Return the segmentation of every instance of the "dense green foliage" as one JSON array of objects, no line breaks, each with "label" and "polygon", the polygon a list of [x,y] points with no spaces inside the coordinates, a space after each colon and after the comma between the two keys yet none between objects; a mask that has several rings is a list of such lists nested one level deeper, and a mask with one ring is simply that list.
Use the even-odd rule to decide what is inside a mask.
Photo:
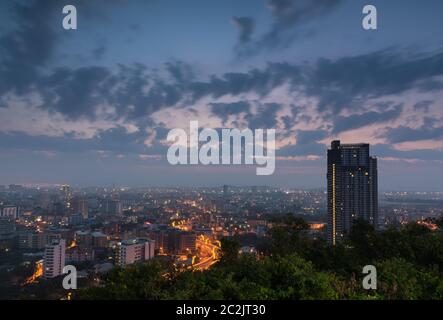
[{"label": "dense green foliage", "polygon": [[[347,241],[335,247],[329,246],[323,239],[313,239],[307,236],[308,225],[302,220],[288,215],[274,220],[268,236],[259,247],[260,256],[238,255],[239,244],[230,239],[223,239],[222,244],[222,256],[219,262],[209,270],[201,272],[177,272],[170,264],[153,261],[111,271],[103,280],[102,285],[78,291],[76,298],[85,299],[443,299],[443,230],[432,231],[421,225],[411,224],[399,229],[393,228],[377,233],[370,225],[362,221],[356,223]],[[377,290],[363,290],[362,285],[362,267],[368,264],[377,266],[378,284]]]}]

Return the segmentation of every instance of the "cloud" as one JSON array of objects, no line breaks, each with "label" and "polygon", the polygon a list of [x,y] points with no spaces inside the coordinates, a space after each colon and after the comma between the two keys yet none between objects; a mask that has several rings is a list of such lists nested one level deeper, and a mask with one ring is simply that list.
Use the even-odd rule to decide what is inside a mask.
[{"label": "cloud", "polygon": [[321,100],[319,105],[320,109],[329,109],[336,111],[344,107],[348,107],[358,99],[362,100],[372,98],[380,97],[384,95],[397,94],[417,87],[431,78],[443,75],[443,53],[439,51],[432,54],[421,54],[411,59],[394,49],[389,49],[352,57],[347,57],[336,60],[320,59],[317,63],[312,77],[309,82],[307,90],[309,94],[319,96]]},{"label": "cloud", "polygon": [[298,26],[302,23],[326,13],[328,13],[339,5],[343,1],[337,0],[319,0],[315,1],[303,0],[268,0],[268,5],[275,19],[273,26],[266,36],[267,39],[275,38],[279,38],[279,34],[285,30],[291,29]]},{"label": "cloud", "polygon": [[165,64],[165,68],[168,73],[172,76],[172,78],[176,84],[181,85],[191,82],[195,79],[195,74],[194,70],[192,66],[182,61],[174,61],[172,62],[166,62]]},{"label": "cloud", "polygon": [[307,155],[324,156],[326,151],[325,145],[314,140],[312,141],[301,144],[297,143],[281,147],[280,149],[276,150],[276,157],[302,157]]},{"label": "cloud", "polygon": [[238,28],[239,32],[239,42],[241,45],[250,42],[255,27],[255,23],[253,19],[249,17],[232,17],[231,20],[234,26]]},{"label": "cloud", "polygon": [[[193,67],[180,61],[167,62],[162,71],[152,70],[143,64],[119,65],[117,70],[95,66],[72,68],[40,69],[50,58],[54,46],[53,42],[30,63],[25,72],[12,70],[12,66],[25,58],[14,53],[20,48],[12,39],[19,37],[20,41],[26,43],[27,55],[35,45],[33,40],[21,35],[25,29],[21,28],[3,37],[4,41],[2,49],[7,53],[1,62],[2,88],[17,91],[31,88],[43,98],[42,108],[56,112],[73,121],[85,118],[95,120],[99,115],[108,119],[149,122],[149,117],[160,110],[178,106],[189,109],[200,100],[208,97],[215,100],[227,95],[240,96],[251,93],[263,98],[276,88],[288,85],[292,92],[301,92],[304,96],[318,98],[318,112],[328,112],[335,128],[334,132],[372,123],[395,116],[400,109],[382,111],[364,110],[365,101],[387,95],[398,94],[414,88],[426,89],[422,85],[430,80],[438,82],[443,73],[443,53],[425,54],[415,54],[413,58],[400,54],[393,49],[333,60],[321,59],[314,64],[269,63],[261,68],[254,68],[244,72],[231,72],[209,76],[205,81],[200,78]],[[340,1],[293,2],[289,1],[271,1],[271,6],[281,28],[288,28],[309,17],[314,17],[328,8],[335,8]],[[271,112],[273,100],[266,106],[259,110],[265,115],[261,121],[258,115],[248,114],[246,119],[253,125],[275,125],[277,112]],[[345,118],[339,115],[341,109],[356,109],[361,114]],[[29,6],[21,13],[26,24],[37,28],[32,17],[28,17]],[[281,120],[288,129],[295,118],[286,114]],[[233,109],[228,109],[228,114],[222,115],[212,108],[214,114],[226,122],[226,116],[234,113]],[[42,28],[51,40],[58,36],[49,28]],[[237,17],[236,22],[245,24],[245,20]],[[14,56],[20,56],[16,62]]]},{"label": "cloud", "polygon": [[430,162],[442,163],[443,161],[443,160],[429,160],[431,161],[420,159],[412,158],[408,158],[390,157],[378,157],[378,160],[392,162],[405,162],[410,164],[414,164]]},{"label": "cloud", "polygon": [[433,123],[434,119],[425,118],[425,123],[420,127],[416,129],[408,127],[402,126],[395,128],[390,129],[386,132],[386,136],[391,143],[399,143],[411,141],[428,140],[438,138],[443,138],[443,126],[432,127],[428,124]]},{"label": "cloud", "polygon": [[160,160],[162,157],[162,155],[156,155],[140,154],[139,157],[141,160]]},{"label": "cloud", "polygon": [[[129,145],[138,141],[145,148],[154,143],[148,136],[162,139],[147,132],[148,128],[187,127],[186,121],[194,119],[202,120],[205,126],[239,125],[254,128],[277,128],[278,145],[282,156],[320,155],[324,150],[323,141],[336,134],[347,132],[357,138],[366,139],[373,143],[398,143],[415,139],[432,139],[440,136],[442,122],[436,118],[431,122],[431,113],[422,113],[423,108],[430,112],[438,106],[427,98],[406,108],[400,94],[412,90],[420,90],[415,86],[426,78],[441,76],[441,53],[418,55],[412,60],[404,58],[395,59],[392,51],[380,51],[373,53],[334,60],[321,60],[314,64],[269,63],[262,68],[255,68],[245,72],[233,72],[210,76],[205,80],[201,80],[193,67],[184,63],[175,61],[164,65],[164,70],[152,70],[142,64],[120,65],[114,70],[104,67],[58,68],[40,75],[32,93],[40,98],[39,108],[60,116],[72,123],[89,123],[93,135],[118,127],[136,126],[139,130],[118,132],[121,136],[128,135],[132,140],[123,142]],[[425,121],[422,128],[413,128],[405,113]],[[18,103],[13,99],[2,97],[9,113]],[[94,128],[94,124],[101,121],[105,124],[115,122],[114,128]],[[348,70],[359,70],[370,74],[359,82],[360,76]],[[146,154],[146,149],[130,151],[139,154]],[[99,138],[92,149],[105,142]],[[385,98],[395,96],[396,102],[391,102]],[[120,153],[129,151],[122,147]]]},{"label": "cloud", "polygon": [[51,56],[56,45],[57,35],[52,26],[56,23],[55,18],[56,9],[61,4],[54,0],[47,1],[32,1],[25,4],[20,2],[13,2],[9,8],[15,20],[19,22],[16,29],[0,37],[0,94],[13,90],[22,93],[33,83],[37,80],[39,76],[37,68],[47,64]]},{"label": "cloud", "polygon": [[250,113],[244,118],[248,121],[249,128],[254,129],[259,129],[263,128],[267,129],[271,128],[275,128],[277,124],[276,114],[283,107],[279,104],[275,103],[266,103],[258,106],[257,110],[254,114]]},{"label": "cloud", "polygon": [[297,144],[300,145],[304,145],[309,144],[313,142],[318,141],[324,138],[329,133],[323,130],[299,130],[296,135],[297,139]]},{"label": "cloud", "polygon": [[425,112],[425,113],[429,111],[430,106],[435,102],[431,100],[424,100],[419,102],[414,105],[414,110],[421,111]]},{"label": "cloud", "polygon": [[317,155],[309,155],[305,156],[289,156],[283,157],[285,156],[279,157],[281,156],[276,157],[276,160],[289,161],[293,161],[297,162],[302,161],[317,161],[322,159],[322,157]]},{"label": "cloud", "polygon": [[397,119],[400,115],[403,109],[402,105],[398,105],[393,107],[393,109],[382,112],[371,111],[360,114],[353,115],[347,116],[338,116],[334,121],[334,125],[332,133],[336,134],[345,131],[358,128],[377,123],[382,123],[391,121]]},{"label": "cloud", "polygon": [[[0,95],[10,91],[20,94],[25,93],[46,79],[42,79],[42,70],[46,67],[48,71],[53,61],[56,50],[61,44],[63,39],[70,36],[61,37],[61,18],[62,8],[67,4],[57,0],[39,0],[19,1],[15,0],[8,3],[1,3],[2,9],[10,13],[10,21],[1,21],[3,30],[7,30],[0,38]],[[75,5],[80,13],[79,20],[85,18],[96,21],[104,17],[104,9],[116,5],[128,5],[128,0],[73,0],[68,3]],[[105,46],[101,45],[92,51],[92,55],[97,59],[101,58],[106,50]],[[149,4],[151,1],[136,1],[141,4]]]},{"label": "cloud", "polygon": [[239,39],[236,51],[239,56],[249,56],[257,53],[264,49],[276,49],[289,46],[296,39],[302,34],[303,25],[319,17],[330,13],[338,7],[343,1],[341,0],[318,0],[314,1],[306,0],[267,0],[267,5],[272,14],[273,22],[269,30],[262,35],[256,41],[251,41],[251,37],[254,30],[254,26],[253,19],[249,17],[233,18],[233,23],[239,30]]},{"label": "cloud", "polygon": [[427,150],[439,150],[439,151],[443,150],[443,139],[438,140],[436,139],[430,139],[426,140],[420,140],[408,141],[400,143],[394,144],[393,147],[394,149],[402,151],[406,151]]},{"label": "cloud", "polygon": [[[373,143],[389,143],[403,149],[412,149],[410,145],[400,144],[413,141],[438,141],[442,136],[443,120],[435,116],[439,101],[435,96],[443,77],[443,53],[439,51],[423,54],[415,52],[406,53],[394,48],[337,59],[320,59],[313,63],[298,64],[285,62],[275,62],[241,72],[227,72],[202,76],[196,68],[182,61],[171,61],[154,70],[143,64],[121,64],[113,68],[95,65],[69,68],[51,66],[50,62],[59,39],[52,20],[55,11],[60,9],[60,2],[49,1],[42,7],[33,2],[11,6],[21,22],[0,38],[0,105],[3,115],[10,115],[15,109],[23,116],[23,104],[32,112],[37,108],[46,115],[43,119],[27,120],[30,125],[27,132],[26,121],[20,120],[19,132],[14,132],[12,124],[1,129],[1,144],[5,149],[20,146],[42,150],[67,151],[104,150],[117,154],[161,154],[164,150],[161,142],[170,126],[181,126],[189,119],[202,119],[202,124],[218,127],[225,125],[255,128],[277,128],[278,155],[284,157],[321,156],[324,152],[323,140],[344,132],[357,138],[367,138]],[[265,41],[267,34],[276,34],[275,39],[282,39],[297,30],[297,26],[339,5],[340,1],[269,1],[275,21],[271,28],[259,41]],[[253,43],[254,24],[251,18],[235,17],[233,21],[241,31],[240,42]],[[409,105],[402,95],[412,90],[427,96]],[[438,142],[426,143],[426,148],[439,148]],[[58,119],[66,128],[56,124],[47,124],[52,119]],[[380,104],[387,97],[396,102]],[[424,124],[418,128],[414,122]]]},{"label": "cloud", "polygon": [[110,73],[108,69],[101,67],[83,67],[76,69],[60,68],[47,78],[43,78],[39,84],[44,100],[41,108],[47,108],[62,114],[67,118],[74,120],[84,117],[92,119],[95,119],[97,109],[96,108],[105,103],[107,94]]},{"label": "cloud", "polygon": [[443,151],[438,148],[430,149],[432,148],[399,148],[394,144],[394,145],[388,143],[384,144],[371,145],[372,153],[378,157],[392,159],[415,159],[427,161],[443,160]]},{"label": "cloud", "polygon": [[[143,142],[145,135],[141,131],[130,132],[125,128],[120,126],[114,128],[103,130],[99,130],[93,137],[87,138],[78,138],[72,133],[66,133],[62,136],[30,135],[23,132],[0,132],[0,149],[9,150],[24,150],[52,152],[73,153],[97,152],[104,153],[108,153],[116,155],[123,154],[133,154],[138,156],[140,154],[164,154],[166,151],[166,147],[157,142],[150,147],[146,147]],[[160,138],[164,136],[159,134]]]},{"label": "cloud", "polygon": [[250,106],[248,102],[244,101],[237,101],[239,102],[227,103],[213,103],[209,106],[211,106],[211,112],[215,115],[221,118],[225,125],[228,118],[231,115],[236,115],[240,113],[248,113],[249,115],[250,110]]}]

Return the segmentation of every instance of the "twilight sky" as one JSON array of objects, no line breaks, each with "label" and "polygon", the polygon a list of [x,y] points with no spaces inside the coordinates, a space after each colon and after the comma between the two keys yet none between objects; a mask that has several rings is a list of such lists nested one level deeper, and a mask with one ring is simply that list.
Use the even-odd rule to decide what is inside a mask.
[{"label": "twilight sky", "polygon": [[[181,0],[18,0],[0,2],[0,184],[19,183],[69,183],[75,185],[94,185],[157,186],[267,185],[298,187],[323,187],[325,183],[325,157],[327,147],[332,139],[340,139],[344,142],[371,142],[371,152],[379,157],[379,177],[381,190],[443,190],[443,0],[410,0],[370,1],[378,8],[379,30],[367,32],[361,28],[362,7],[370,2],[357,0],[221,0],[217,1]],[[273,176],[255,176],[255,166],[171,166],[165,160],[167,148],[166,135],[170,128],[188,128],[190,120],[198,120],[201,127],[220,128],[275,128],[277,136],[276,169]],[[78,12],[78,29],[67,31],[62,28],[62,7],[68,4],[76,5]]]}]

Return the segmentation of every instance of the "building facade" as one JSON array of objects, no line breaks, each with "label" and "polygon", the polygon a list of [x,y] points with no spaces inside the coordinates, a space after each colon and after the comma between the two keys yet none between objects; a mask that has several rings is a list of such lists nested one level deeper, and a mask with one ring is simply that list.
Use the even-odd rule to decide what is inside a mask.
[{"label": "building facade", "polygon": [[154,257],[155,242],[151,240],[143,238],[135,238],[137,239],[125,240],[119,243],[117,247],[116,258],[116,264],[121,267],[124,267],[131,264],[141,261],[145,261],[150,259]]},{"label": "building facade", "polygon": [[50,244],[46,245],[44,254],[43,269],[43,278],[53,278],[59,276],[63,273],[63,269],[65,265],[65,254],[66,244],[64,239],[57,240],[53,240]]},{"label": "building facade", "polygon": [[15,220],[11,218],[7,217],[0,217],[0,240],[6,240],[13,239],[15,235],[16,227]]},{"label": "building facade", "polygon": [[3,205],[5,206],[0,206],[0,217],[4,217],[13,219],[17,219],[18,217],[18,207],[14,205]]},{"label": "building facade", "polygon": [[71,208],[71,213],[81,215],[84,219],[88,219],[89,215],[89,210],[88,203],[87,199],[86,199],[79,197],[74,197],[71,201],[70,210]]},{"label": "building facade", "polygon": [[327,158],[327,182],[328,204],[328,241],[334,245],[348,234],[351,229],[354,222],[359,219],[366,220],[377,228],[378,222],[378,186],[377,159],[369,155],[369,144],[341,144],[340,141],[332,141],[331,147],[328,151]]},{"label": "building facade", "polygon": [[56,233],[49,233],[29,231],[19,232],[18,243],[19,249],[24,250],[30,249],[31,250],[35,250],[44,249],[47,244],[51,244],[55,240],[61,239],[61,235]]}]

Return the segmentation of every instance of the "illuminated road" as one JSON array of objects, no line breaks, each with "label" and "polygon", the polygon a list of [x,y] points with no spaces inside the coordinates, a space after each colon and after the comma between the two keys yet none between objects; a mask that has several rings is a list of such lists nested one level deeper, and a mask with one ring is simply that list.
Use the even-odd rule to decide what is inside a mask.
[{"label": "illuminated road", "polygon": [[30,284],[34,282],[40,277],[43,275],[43,260],[40,260],[36,262],[35,271],[33,275],[26,279],[26,280],[22,285],[22,286]]},{"label": "illuminated road", "polygon": [[212,241],[208,238],[201,234],[196,241],[196,245],[198,252],[198,256],[200,259],[200,261],[192,266],[192,269],[197,270],[205,270],[209,268],[218,261],[220,254],[220,241]]}]

